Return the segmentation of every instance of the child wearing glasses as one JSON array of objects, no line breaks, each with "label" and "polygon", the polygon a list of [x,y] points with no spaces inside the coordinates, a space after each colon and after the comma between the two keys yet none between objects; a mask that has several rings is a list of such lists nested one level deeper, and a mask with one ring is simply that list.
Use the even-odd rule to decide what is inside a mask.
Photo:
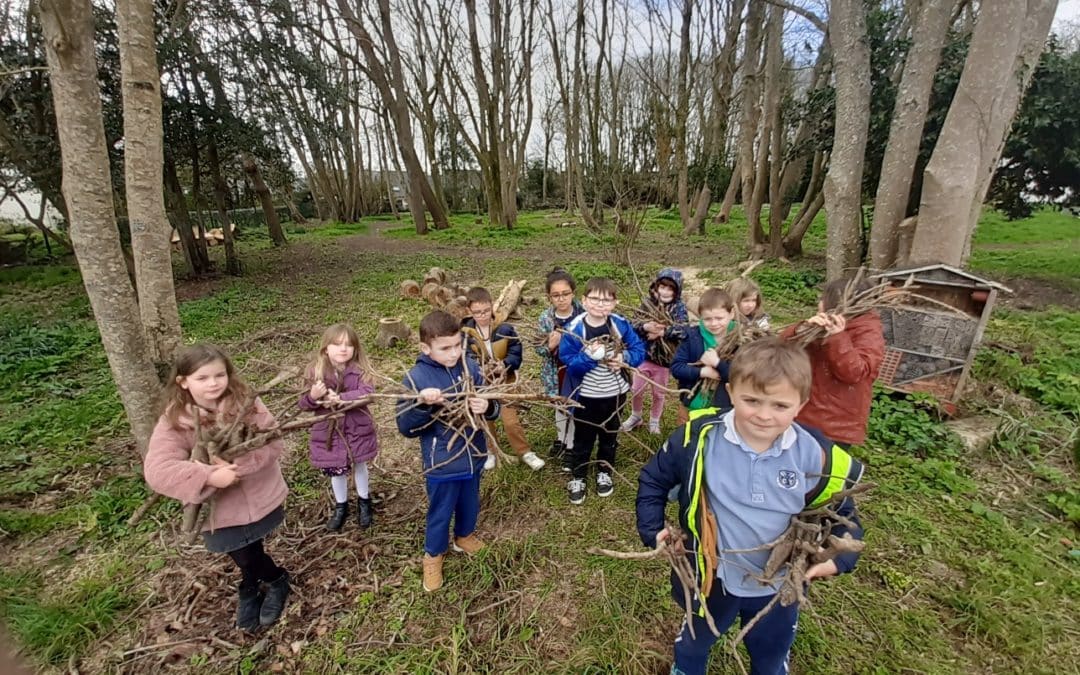
[{"label": "child wearing glasses", "polygon": [[[572,455],[572,477],[567,486],[570,504],[582,504],[585,498],[585,482],[593,446],[597,444],[597,460],[614,466],[620,422],[618,418],[631,384],[624,366],[637,367],[645,358],[645,346],[627,319],[612,313],[616,302],[616,286],[612,280],[600,277],[590,279],[585,286],[584,299],[585,312],[571,321],[559,345],[559,357],[567,367],[560,393],[582,404],[572,411],[575,421]],[[602,465],[596,473],[596,488],[598,497],[609,497],[613,492],[613,483],[609,469]]]},{"label": "child wearing glasses", "polygon": [[[546,276],[546,292],[551,304],[541,314],[539,320],[539,332],[542,340],[534,348],[542,360],[541,379],[546,395],[553,396],[559,395],[561,385],[565,377],[566,369],[559,356],[559,348],[567,325],[585,310],[575,297],[576,284],[572,275],[564,269],[556,267]],[[550,454],[554,458],[562,458],[562,472],[569,473],[572,469],[570,449],[574,442],[574,428],[572,416],[558,409],[555,414],[556,438],[552,445]]]}]

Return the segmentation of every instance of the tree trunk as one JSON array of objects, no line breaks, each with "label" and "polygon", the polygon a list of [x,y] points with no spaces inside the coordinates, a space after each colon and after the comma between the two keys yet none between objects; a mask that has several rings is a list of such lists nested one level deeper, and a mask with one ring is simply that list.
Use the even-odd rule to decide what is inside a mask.
[{"label": "tree trunk", "polygon": [[61,150],[64,195],[71,212],[70,234],[85,286],[111,370],[141,456],[146,454],[147,444],[156,421],[155,408],[159,387],[146,337],[142,329],[136,298],[126,271],[117,230],[95,57],[94,20],[90,0],[50,0],[39,4]]},{"label": "tree trunk", "polygon": [[198,244],[195,238],[189,216],[188,208],[182,187],[179,182],[175,161],[171,154],[165,152],[164,171],[164,180],[169,211],[173,214],[172,221],[174,226],[177,231],[183,253],[192,277],[198,277],[210,271],[210,262],[204,250]]},{"label": "tree trunk", "polygon": [[1052,0],[983,0],[963,72],[936,146],[925,171],[919,214],[912,242],[910,257],[913,262],[941,262],[954,265],[963,264],[988,179],[999,156],[1003,140],[1046,36],[1056,3]]},{"label": "tree trunk", "polygon": [[172,273],[170,243],[171,230],[165,210],[163,194],[162,113],[160,91],[160,78],[156,59],[153,8],[151,0],[117,0],[116,7],[122,78],[126,199],[140,315],[152,356],[160,371],[165,372],[182,340]]},{"label": "tree trunk", "polygon": [[737,159],[734,166],[720,209],[715,218],[715,223],[727,223],[730,219],[730,214],[736,199],[739,189],[741,181],[741,162]]},{"label": "tree trunk", "polygon": [[903,68],[903,73],[896,100],[876,194],[870,240],[871,261],[874,268],[887,269],[896,263],[898,240],[898,224],[904,219],[910,198],[913,170],[917,159],[934,80],[956,0],[924,0],[915,24],[912,40]]},{"label": "tree trunk", "polygon": [[867,43],[866,22],[862,0],[835,0],[831,3],[828,36],[833,54],[839,57],[834,60],[836,98],[835,115],[835,134],[829,169],[824,182],[824,197],[827,214],[827,279],[839,279],[858,266],[861,260],[862,203],[861,188],[865,148],[868,134],[870,103],[870,57]]},{"label": "tree trunk", "polygon": [[215,135],[211,132],[208,147],[208,161],[210,166],[215,204],[223,232],[227,274],[239,276],[243,269],[236,253],[232,226],[227,207],[227,186],[221,171],[219,154]]},{"label": "tree trunk", "polygon": [[750,2],[746,22],[747,28],[744,52],[742,78],[742,106],[738,152],[738,164],[741,170],[741,195],[748,226],[748,243],[752,253],[759,247],[763,239],[763,233],[760,223],[760,201],[755,212],[754,205],[755,178],[757,166],[754,151],[755,138],[758,131],[760,112],[760,87],[758,83],[765,2]]},{"label": "tree trunk", "polygon": [[266,223],[273,242],[276,247],[286,245],[287,241],[274,205],[270,191],[262,177],[254,157],[249,153],[243,153],[242,158],[243,169],[248,176],[259,199]]}]

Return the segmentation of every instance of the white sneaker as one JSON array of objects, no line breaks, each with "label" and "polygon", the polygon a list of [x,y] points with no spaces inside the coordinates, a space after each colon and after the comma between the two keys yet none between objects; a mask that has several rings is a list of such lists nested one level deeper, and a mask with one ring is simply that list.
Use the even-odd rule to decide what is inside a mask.
[{"label": "white sneaker", "polygon": [[544,460],[536,455],[535,453],[530,451],[530,452],[524,454],[521,459],[527,465],[534,471],[542,469],[546,464]]},{"label": "white sneaker", "polygon": [[494,469],[496,465],[496,458],[494,454],[488,454],[484,465],[484,469],[489,471]]},{"label": "white sneaker", "polygon": [[630,432],[642,423],[642,416],[635,414],[633,414],[621,425],[620,430],[624,432]]},{"label": "white sneaker", "polygon": [[660,421],[655,419],[651,419],[648,425],[648,429],[651,434],[656,435],[660,435],[661,433]]}]

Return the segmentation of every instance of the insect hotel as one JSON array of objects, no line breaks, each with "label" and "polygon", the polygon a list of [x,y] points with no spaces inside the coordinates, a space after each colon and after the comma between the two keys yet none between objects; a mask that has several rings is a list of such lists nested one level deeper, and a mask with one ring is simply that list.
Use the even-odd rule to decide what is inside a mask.
[{"label": "insect hotel", "polygon": [[882,308],[880,312],[886,345],[886,354],[879,373],[879,381],[890,388],[906,392],[927,392],[937,397],[949,414],[953,414],[968,378],[971,366],[999,291],[1012,293],[1005,287],[943,263],[885,272],[877,278],[899,288],[910,283],[916,296],[905,304]]}]

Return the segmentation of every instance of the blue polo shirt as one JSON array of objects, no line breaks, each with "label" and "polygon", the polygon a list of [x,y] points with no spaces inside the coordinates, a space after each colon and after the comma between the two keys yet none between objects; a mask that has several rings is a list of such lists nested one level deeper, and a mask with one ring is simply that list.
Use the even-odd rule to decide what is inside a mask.
[{"label": "blue polo shirt", "polygon": [[722,553],[726,550],[750,549],[775,540],[788,528],[791,516],[803,511],[806,493],[816,485],[823,468],[821,444],[795,423],[786,429],[766,451],[758,454],[740,438],[735,428],[733,411],[729,411],[709,433],[704,460],[705,479],[709,506],[716,518],[720,553],[717,575],[729,593],[743,597],[767,596],[777,592],[778,588],[762,584],[753,577],[761,575],[770,553],[766,550],[749,553]]}]

